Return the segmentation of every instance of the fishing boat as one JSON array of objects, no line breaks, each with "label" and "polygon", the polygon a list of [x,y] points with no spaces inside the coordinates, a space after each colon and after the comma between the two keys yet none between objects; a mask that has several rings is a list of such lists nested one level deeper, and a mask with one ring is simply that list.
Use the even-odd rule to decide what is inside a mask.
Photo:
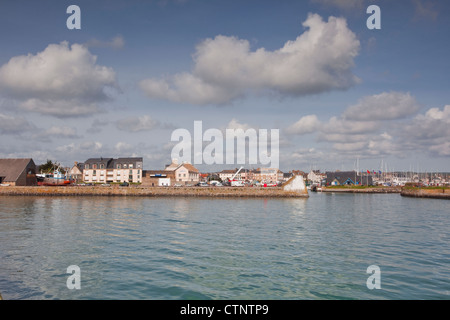
[{"label": "fishing boat", "polygon": [[67,179],[65,175],[58,169],[55,169],[53,173],[39,174],[36,175],[38,183],[38,185],[47,186],[62,186],[71,184],[73,181],[69,179]]}]

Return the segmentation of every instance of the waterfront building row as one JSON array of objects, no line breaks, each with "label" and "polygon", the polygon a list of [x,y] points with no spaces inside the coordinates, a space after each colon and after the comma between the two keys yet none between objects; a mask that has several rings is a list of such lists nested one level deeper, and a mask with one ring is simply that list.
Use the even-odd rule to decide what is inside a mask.
[{"label": "waterfront building row", "polygon": [[[449,184],[448,174],[385,172],[363,172],[349,171],[321,172],[317,170],[312,170],[308,173],[297,170],[285,172],[275,168],[266,168],[248,169],[242,168],[228,169],[211,173],[200,173],[196,167],[186,162],[180,163],[175,159],[163,169],[157,170],[144,170],[143,157],[107,158],[89,158],[84,162],[77,162],[70,168],[66,168],[66,177],[77,183],[91,183],[100,184],[121,183],[125,182],[150,186],[194,185],[200,182],[223,181],[234,180],[251,183],[258,182],[264,184],[276,184],[287,181],[294,175],[302,175],[309,185],[383,185],[401,186],[407,183],[413,183],[423,185],[436,185],[440,186]],[[40,173],[32,158],[23,159],[0,159],[0,185],[5,186],[18,186],[37,185],[36,174]]]}]

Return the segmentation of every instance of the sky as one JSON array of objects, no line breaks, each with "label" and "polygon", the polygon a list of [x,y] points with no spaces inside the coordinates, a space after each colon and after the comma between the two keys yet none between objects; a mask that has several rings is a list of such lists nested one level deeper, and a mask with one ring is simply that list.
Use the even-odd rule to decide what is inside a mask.
[{"label": "sky", "polygon": [[[172,141],[172,134],[178,129],[185,129],[194,134],[194,121],[202,121],[203,131],[210,129],[279,130],[279,167],[282,171],[315,169],[324,171],[343,170],[450,171],[450,64],[449,60],[450,2],[442,0],[318,0],[292,1],[246,0],[236,1],[164,0],[56,1],[1,1],[0,7],[0,158],[32,158],[38,165],[49,159],[67,166],[95,157],[143,157],[145,169],[162,169],[171,162],[172,152],[178,141]],[[73,4],[80,8],[80,29],[68,29],[67,21],[73,14],[66,9]],[[366,10],[371,4],[380,7],[380,29],[369,29],[367,24],[373,13]],[[239,163],[223,164],[198,163],[197,167],[203,172],[239,167]],[[259,168],[263,163],[245,163],[246,168]]]}]

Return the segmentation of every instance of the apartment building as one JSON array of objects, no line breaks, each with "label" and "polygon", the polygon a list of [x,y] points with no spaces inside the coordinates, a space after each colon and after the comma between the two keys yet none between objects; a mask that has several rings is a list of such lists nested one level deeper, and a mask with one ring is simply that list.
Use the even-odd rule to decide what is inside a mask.
[{"label": "apartment building", "polygon": [[142,183],[143,157],[130,157],[128,158],[119,158],[115,159],[111,158],[91,158],[84,162],[83,181],[86,183],[120,183],[124,182],[133,183]]}]

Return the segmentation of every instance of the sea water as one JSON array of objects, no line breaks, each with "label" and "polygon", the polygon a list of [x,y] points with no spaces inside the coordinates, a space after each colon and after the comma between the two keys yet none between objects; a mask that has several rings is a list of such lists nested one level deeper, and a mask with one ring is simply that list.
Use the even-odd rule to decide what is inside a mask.
[{"label": "sea water", "polygon": [[[349,194],[311,193],[308,199],[284,199],[148,197],[0,197],[0,291],[4,299],[250,299],[290,300],[315,299],[450,299],[450,202],[446,200],[404,198],[397,194]],[[369,266],[378,266],[379,289],[368,288]],[[68,284],[76,275],[80,288],[72,290]],[[68,266],[77,266],[80,272],[74,276]]]}]

